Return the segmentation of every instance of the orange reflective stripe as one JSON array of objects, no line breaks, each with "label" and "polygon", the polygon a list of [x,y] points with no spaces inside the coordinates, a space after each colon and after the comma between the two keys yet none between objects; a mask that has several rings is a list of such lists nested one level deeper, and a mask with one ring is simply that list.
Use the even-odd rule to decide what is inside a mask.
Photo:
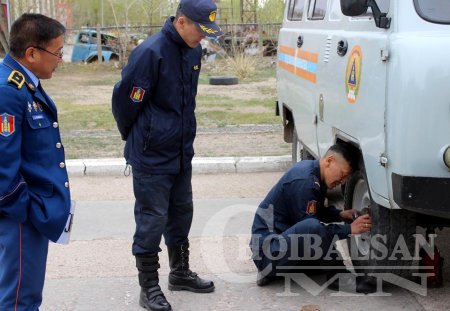
[{"label": "orange reflective stripe", "polygon": [[315,63],[318,63],[318,55],[317,53],[313,53],[303,50],[297,50],[297,57],[301,59]]},{"label": "orange reflective stripe", "polygon": [[295,48],[290,47],[286,46],[280,46],[279,49],[280,52],[283,53],[284,53],[291,56],[295,56]]},{"label": "orange reflective stripe", "polygon": [[296,68],[296,70],[295,74],[300,77],[305,79],[313,83],[316,83],[317,78],[316,74],[310,72],[299,68]]},{"label": "orange reflective stripe", "polygon": [[292,73],[295,73],[295,68],[294,66],[281,61],[278,62],[279,67]]}]

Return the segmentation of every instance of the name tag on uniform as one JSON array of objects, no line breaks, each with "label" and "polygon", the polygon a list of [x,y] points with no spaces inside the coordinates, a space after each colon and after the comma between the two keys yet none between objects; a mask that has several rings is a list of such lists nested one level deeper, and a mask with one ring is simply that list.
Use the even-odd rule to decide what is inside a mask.
[{"label": "name tag on uniform", "polygon": [[37,115],[32,115],[32,119],[35,120],[39,120],[44,119],[44,116],[41,114]]},{"label": "name tag on uniform", "polygon": [[75,201],[71,201],[70,212],[69,216],[67,220],[66,225],[61,235],[56,242],[56,243],[61,244],[69,244],[71,231],[72,227],[74,214],[75,206]]}]

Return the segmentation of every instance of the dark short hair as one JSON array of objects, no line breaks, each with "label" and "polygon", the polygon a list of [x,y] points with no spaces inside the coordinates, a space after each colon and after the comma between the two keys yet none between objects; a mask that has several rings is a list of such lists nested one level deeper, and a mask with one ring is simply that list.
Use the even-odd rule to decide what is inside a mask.
[{"label": "dark short hair", "polygon": [[349,144],[343,143],[336,143],[329,148],[326,154],[330,153],[328,152],[333,152],[341,155],[346,161],[350,166],[353,171],[358,169],[359,165],[359,152],[357,148]]},{"label": "dark short hair", "polygon": [[46,48],[50,41],[64,34],[66,30],[62,24],[56,20],[41,14],[25,13],[16,20],[11,27],[10,36],[10,51],[12,55],[19,58],[24,56],[27,48],[31,46],[36,46]]},{"label": "dark short hair", "polygon": [[193,22],[182,12],[181,7],[180,5],[179,5],[176,11],[175,16],[175,20],[179,20],[177,19],[182,16],[186,18],[189,22]]},{"label": "dark short hair", "polygon": [[177,19],[182,16],[184,16],[183,12],[181,11],[181,7],[182,6],[178,5],[175,15],[175,19]]}]

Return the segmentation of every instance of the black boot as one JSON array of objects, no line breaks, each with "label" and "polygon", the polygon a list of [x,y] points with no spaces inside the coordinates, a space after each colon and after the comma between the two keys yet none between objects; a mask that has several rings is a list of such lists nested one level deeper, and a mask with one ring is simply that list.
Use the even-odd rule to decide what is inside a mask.
[{"label": "black boot", "polygon": [[[334,280],[328,287],[330,290],[346,292],[353,293],[357,293],[370,294],[376,292],[376,284],[371,277],[365,276],[357,276],[348,271],[344,272],[340,272],[339,278]],[[327,274],[327,281],[335,276]]]},{"label": "black boot", "polygon": [[170,311],[172,310],[171,306],[166,299],[159,285],[158,270],[160,266],[158,262],[159,257],[157,253],[150,253],[152,254],[138,255],[136,257],[136,265],[138,270],[139,282],[141,288],[139,304],[142,307],[152,311]]},{"label": "black boot", "polygon": [[215,288],[212,281],[202,279],[194,272],[189,269],[189,244],[187,243],[180,246],[168,246],[169,261],[171,270],[169,274],[169,283],[168,288],[175,291],[186,290],[198,293],[206,293],[213,292]]},{"label": "black boot", "polygon": [[264,273],[260,271],[258,271],[257,275],[257,279],[256,284],[261,287],[265,286],[279,279],[281,279],[281,277],[273,275],[267,275]]}]

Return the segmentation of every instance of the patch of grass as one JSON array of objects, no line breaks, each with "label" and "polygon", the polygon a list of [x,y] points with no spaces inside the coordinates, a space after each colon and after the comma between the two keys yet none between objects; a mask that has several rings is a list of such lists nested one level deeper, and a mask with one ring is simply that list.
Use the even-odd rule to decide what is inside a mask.
[{"label": "patch of grass", "polygon": [[209,84],[209,77],[213,76],[230,75],[238,75],[241,83],[245,83],[262,81],[276,76],[276,66],[274,66],[271,58],[254,56],[238,56],[244,54],[238,54],[237,58],[233,58],[219,59],[213,62],[203,62],[202,69],[199,80],[199,84]]},{"label": "patch of grass", "polygon": [[239,110],[246,107],[264,107],[272,109],[274,105],[275,99],[272,92],[271,96],[263,99],[255,99],[239,100],[224,96],[219,97],[211,95],[202,95],[198,96],[196,100],[197,104],[197,110],[201,110],[205,108],[215,108],[219,107],[224,108],[230,108],[234,109],[236,113],[239,113]]},{"label": "patch of grass", "polygon": [[62,133],[62,139],[64,146],[66,157],[69,159],[98,158],[103,158],[108,157],[115,158],[119,158],[123,157],[124,143],[119,137],[67,137]]},{"label": "patch of grass", "polygon": [[116,124],[109,105],[76,105],[69,102],[60,102],[58,105],[59,120],[61,124],[61,131],[64,132],[87,130],[116,130]]},{"label": "patch of grass", "polygon": [[271,124],[275,123],[279,121],[278,117],[276,117],[272,111],[263,113],[258,112],[230,113],[229,111],[219,110],[211,110],[207,111],[197,112],[197,120],[198,126],[205,127],[217,126],[218,127],[224,127],[228,125],[260,124]]}]

